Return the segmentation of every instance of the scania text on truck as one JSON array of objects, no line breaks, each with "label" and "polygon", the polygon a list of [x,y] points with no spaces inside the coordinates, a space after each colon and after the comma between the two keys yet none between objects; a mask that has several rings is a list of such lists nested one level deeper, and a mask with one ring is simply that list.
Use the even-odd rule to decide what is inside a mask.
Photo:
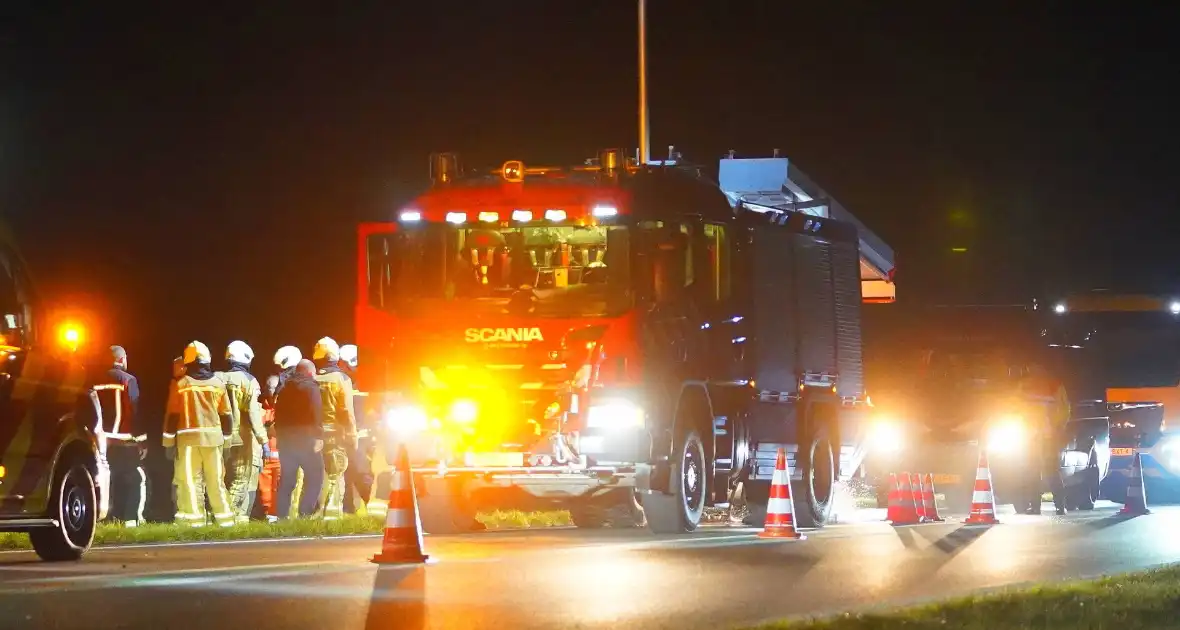
[{"label": "scania text on truck", "polygon": [[381,415],[387,459],[396,443],[409,446],[426,532],[470,529],[479,507],[532,507],[547,503],[568,508],[579,527],[603,526],[612,508],[623,507],[625,520],[642,516],[656,532],[692,531],[701,523],[706,507],[745,503],[750,521],[761,525],[778,448],[785,448],[792,467],[797,519],[805,527],[822,526],[830,516],[838,480],[850,477],[860,467],[866,399],[862,379],[859,321],[862,282],[872,283],[873,300],[892,300],[892,252],[781,158],[721,160],[717,181],[675,159],[639,165],[614,149],[576,167],[528,167],[514,160],[496,170],[461,175],[454,155],[434,156],[434,186],[387,221],[359,226],[357,331],[361,357],[357,379]]}]

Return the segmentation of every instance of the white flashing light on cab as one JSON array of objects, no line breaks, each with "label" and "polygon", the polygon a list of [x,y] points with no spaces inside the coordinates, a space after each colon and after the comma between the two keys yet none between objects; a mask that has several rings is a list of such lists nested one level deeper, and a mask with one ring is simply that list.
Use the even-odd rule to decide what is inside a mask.
[{"label": "white flashing light on cab", "polygon": [[592,216],[599,218],[608,218],[618,216],[618,210],[615,206],[599,205],[592,208]]},{"label": "white flashing light on cab", "polygon": [[448,212],[445,218],[448,223],[459,225],[465,223],[467,218],[466,213],[462,212]]},{"label": "white flashing light on cab", "polygon": [[567,217],[567,214],[565,210],[557,209],[547,209],[544,215],[546,220],[557,222],[565,221]]},{"label": "white flashing light on cab", "polygon": [[422,217],[421,212],[416,210],[407,210],[400,213],[399,217],[402,222],[419,222]]}]

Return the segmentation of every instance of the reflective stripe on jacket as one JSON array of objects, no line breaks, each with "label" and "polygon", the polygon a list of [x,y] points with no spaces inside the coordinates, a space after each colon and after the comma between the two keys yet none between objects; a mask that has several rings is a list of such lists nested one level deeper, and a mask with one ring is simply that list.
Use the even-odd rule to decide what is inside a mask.
[{"label": "reflective stripe on jacket", "polygon": [[143,442],[147,437],[141,433],[136,433],[134,429],[134,407],[130,402],[127,387],[120,383],[95,384],[90,388],[96,393],[99,402],[98,407],[99,416],[95,428],[96,432],[110,440],[130,442]]}]

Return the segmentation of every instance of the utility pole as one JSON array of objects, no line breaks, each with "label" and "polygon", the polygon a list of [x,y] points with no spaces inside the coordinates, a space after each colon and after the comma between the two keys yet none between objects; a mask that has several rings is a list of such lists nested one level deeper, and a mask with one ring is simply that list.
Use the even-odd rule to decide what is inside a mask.
[{"label": "utility pole", "polygon": [[638,48],[639,104],[639,156],[641,165],[650,161],[650,132],[648,120],[647,85],[646,78],[647,71],[646,44],[646,0],[638,0]]}]

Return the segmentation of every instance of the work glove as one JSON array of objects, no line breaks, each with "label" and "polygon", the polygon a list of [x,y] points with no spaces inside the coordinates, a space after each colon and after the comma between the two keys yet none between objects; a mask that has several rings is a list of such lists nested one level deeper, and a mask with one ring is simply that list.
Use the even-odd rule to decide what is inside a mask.
[{"label": "work glove", "polygon": [[314,443],[313,450],[315,453],[319,453],[323,451],[324,445],[324,440],[318,438]]},{"label": "work glove", "polygon": [[176,446],[169,446],[165,448],[165,455],[168,460],[174,461],[176,456]]},{"label": "work glove", "polygon": [[263,458],[268,460],[272,458],[272,452],[270,448],[269,443],[263,443],[262,446],[262,454]]}]

